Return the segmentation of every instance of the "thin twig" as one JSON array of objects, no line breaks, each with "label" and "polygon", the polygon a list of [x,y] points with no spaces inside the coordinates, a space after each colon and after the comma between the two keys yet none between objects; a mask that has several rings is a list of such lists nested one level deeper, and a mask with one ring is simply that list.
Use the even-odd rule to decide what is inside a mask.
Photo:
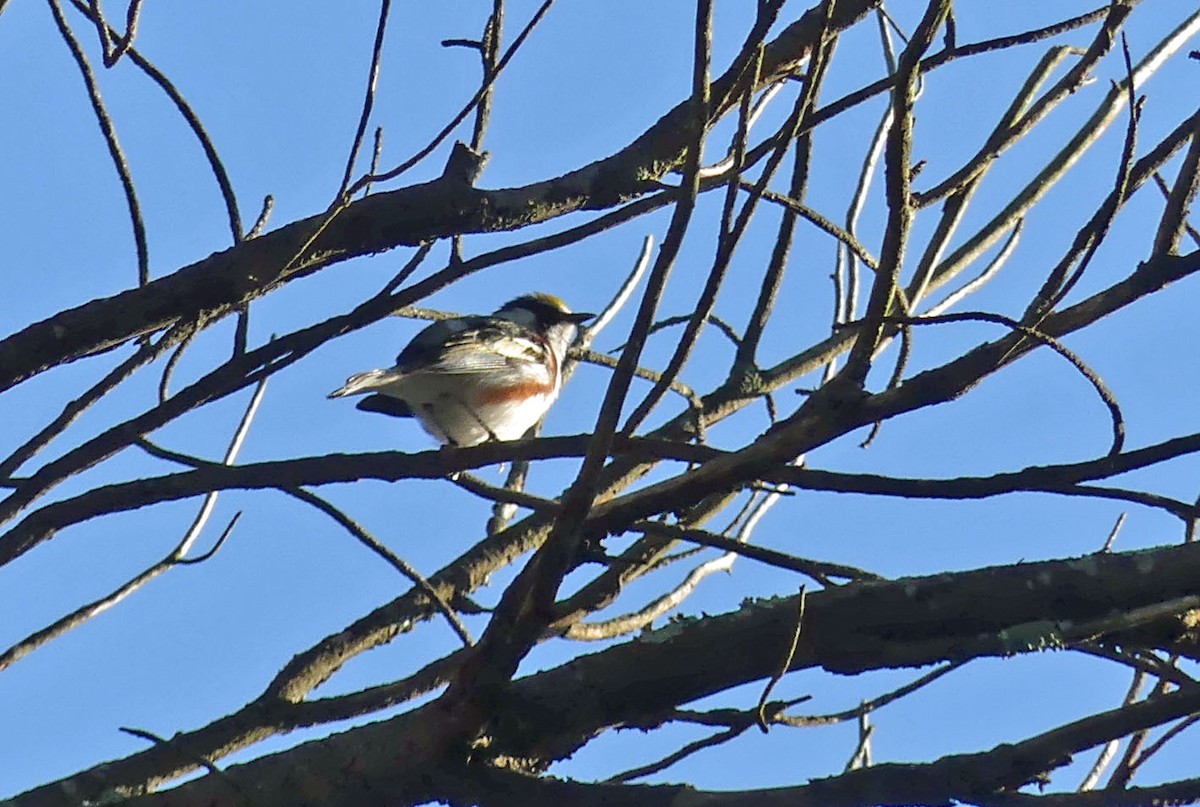
[{"label": "thin twig", "polygon": [[273,210],[275,200],[273,195],[268,194],[264,196],[262,207],[259,214],[251,228],[244,238],[248,240],[258,237],[262,233]]},{"label": "thin twig", "polygon": [[[264,379],[257,384],[239,423],[228,445],[221,464],[229,466],[235,462],[265,394],[268,379]],[[202,505],[195,518],[174,552],[174,559],[178,561],[185,558],[203,530],[217,502],[218,491],[211,491],[205,497]]]},{"label": "thin twig", "polygon": [[[977,153],[949,177],[929,190],[916,196],[917,207],[925,207],[966,186],[989,169],[993,161],[1015,144],[1024,142],[1026,135],[1066,98],[1077,91],[1086,81],[1098,62],[1109,52],[1116,34],[1129,15],[1132,7],[1123,3],[1112,3],[1108,8],[1103,24],[1078,62],[1023,114],[1013,115],[1012,106],[1005,115],[1006,123],[996,128]],[[1042,60],[1018,93],[1018,98],[1027,101],[1031,97],[1033,88],[1048,75],[1047,66],[1067,54],[1054,48]]]},{"label": "thin twig", "polygon": [[[949,191],[934,233],[922,254],[908,286],[909,298],[912,305],[916,306],[923,302],[935,269],[941,260],[945,250],[964,218],[975,193],[1000,155],[1009,146],[1021,141],[1010,140],[1012,127],[1019,120],[1027,126],[1027,120],[1022,118],[1032,98],[1054,70],[1074,50],[1065,46],[1059,46],[1048,51],[1030,73],[989,134],[982,148],[965,168],[956,173],[957,179],[948,185]],[[1057,104],[1069,96],[1065,92],[1054,95]],[[1042,100],[1043,114],[1048,114],[1052,107]]]},{"label": "thin twig", "polygon": [[496,72],[502,39],[504,15],[504,0],[493,0],[493,8],[485,27],[479,50],[483,69],[482,84],[487,87],[482,93],[476,108],[476,117],[470,145],[474,153],[482,153],[484,140],[489,122],[494,93],[494,86],[490,80],[492,75]]},{"label": "thin twig", "polygon": [[1094,641],[1088,640],[1075,643],[1070,646],[1071,650],[1115,662],[1159,679],[1164,679],[1181,688],[1191,688],[1200,687],[1200,682],[1176,667],[1172,666],[1151,652],[1119,649]]},{"label": "thin twig", "polygon": [[[144,287],[149,281],[149,258],[145,226],[131,172],[117,136],[115,126],[105,106],[98,84],[89,62],[79,42],[70,29],[58,0],[47,0],[60,34],[71,52],[87,90],[92,107],[109,152],[110,158],[120,178],[133,231],[136,251],[138,284]],[[101,22],[102,29],[107,32],[107,27]]]},{"label": "thin twig", "polygon": [[366,547],[383,559],[424,593],[435,607],[446,619],[452,629],[466,647],[473,646],[473,641],[469,632],[453,609],[423,575],[378,540],[342,511],[323,498],[301,487],[279,487],[282,491],[314,507],[329,516]]},{"label": "thin twig", "polygon": [[603,781],[610,783],[628,782],[657,773],[702,750],[719,745],[734,739],[746,731],[752,724],[746,723],[714,734],[708,737],[688,743],[676,751],[652,763],[623,771],[612,776]]},{"label": "thin twig", "polygon": [[[840,245],[846,247],[860,260],[874,271],[878,269],[878,261],[852,233],[836,224],[821,214],[789,196],[765,189],[761,195],[769,201],[779,204],[798,214],[823,231],[837,239]],[[748,187],[748,183],[743,183],[743,187]]]},{"label": "thin twig", "polygon": [[[215,504],[218,492],[210,491],[206,496],[202,507],[184,536],[166,556],[104,596],[85,604],[18,642],[0,654],[0,671],[32,652],[115,606],[156,577],[178,565],[200,563],[212,557],[224,544],[238,520],[240,513],[231,520],[211,549],[199,556],[188,560],[183,559],[203,528]],[[225,465],[231,464],[236,457],[260,402],[266,385],[264,381],[256,389],[225,454]],[[195,467],[197,463],[195,459],[161,449],[140,437],[139,444],[153,455]]]},{"label": "thin twig", "polygon": [[[1182,217],[1182,227],[1192,240],[1196,246],[1200,246],[1200,230],[1190,224],[1186,219],[1186,217]],[[1155,170],[1153,177],[1156,185],[1159,189],[1165,199],[1170,199],[1172,192],[1163,178],[1161,172]],[[1193,138],[1192,143],[1192,149],[1197,148],[1196,144],[1200,142],[1200,138]],[[1182,168],[1176,182],[1181,181],[1184,177]]]},{"label": "thin twig", "polygon": [[779,670],[771,677],[760,696],[756,711],[758,718],[758,724],[763,734],[769,731],[765,709],[771,691],[787,672],[795,655],[803,627],[806,599],[806,588],[802,585],[799,590],[798,598],[798,610],[795,629],[789,646],[783,657]]},{"label": "thin twig", "polygon": [[585,349],[591,346],[594,340],[611,322],[629,300],[650,264],[650,258],[653,252],[654,238],[652,234],[647,234],[643,240],[641,250],[633,268],[616,294],[602,312],[594,318],[590,324],[581,329],[578,344]]},{"label": "thin twig", "polygon": [[[1105,744],[1093,765],[1077,789],[1080,793],[1089,791],[1095,788],[1103,774],[1115,757],[1120,745],[1120,739],[1112,739]],[[1144,672],[1140,670],[1135,670],[1128,690],[1122,702],[1126,707],[1137,701],[1146,676]]]},{"label": "thin twig", "polygon": [[1105,552],[1111,551],[1113,545],[1121,529],[1125,522],[1127,515],[1126,511],[1119,514],[1119,515],[1109,533],[1100,551]]},{"label": "thin twig", "polygon": [[411,157],[392,169],[381,174],[371,174],[359,179],[348,191],[351,195],[366,183],[382,182],[394,179],[422,161],[437,148],[470,113],[489,91],[504,69],[553,4],[554,0],[544,0],[526,25],[514,40],[512,44],[496,64],[494,72],[485,80],[480,88],[454,117],[430,142]]},{"label": "thin twig", "polygon": [[949,294],[941,301],[923,312],[922,316],[935,316],[945,312],[978,290],[995,277],[1011,257],[1019,243],[1025,220],[1023,218],[1018,220],[1001,248],[980,274]]},{"label": "thin twig", "polygon": [[[1132,733],[1125,751],[1106,784],[1106,790],[1121,790],[1126,788],[1134,775],[1143,755],[1142,750],[1149,735],[1149,728],[1144,728]],[[1168,680],[1160,678],[1145,699],[1152,700],[1160,697],[1168,691]]]},{"label": "thin twig", "polygon": [[1126,73],[1124,89],[1127,95],[1128,119],[1125,138],[1116,176],[1114,190],[1105,204],[1105,211],[1111,211],[1095,230],[1088,248],[1073,272],[1052,295],[1047,304],[1047,310],[1059,304],[1081,279],[1107,235],[1112,223],[1131,192],[1130,181],[1136,159],[1138,126],[1140,118],[1141,107],[1136,92],[1134,69],[1126,37],[1123,31],[1121,35],[1122,51]]},{"label": "thin twig", "polygon": [[[747,136],[766,108],[770,103],[789,82],[779,81],[765,89],[754,103],[752,108],[744,118],[744,131]],[[744,167],[745,157],[739,158],[733,151],[720,161],[709,166],[702,168],[700,174],[702,179],[706,179],[719,177],[726,178],[730,172],[735,172],[738,166]]]},{"label": "thin twig", "polygon": [[1027,337],[1047,346],[1064,358],[1089,382],[1109,411],[1114,436],[1107,455],[1112,456],[1120,453],[1124,443],[1125,423],[1119,404],[1100,376],[1094,371],[1076,354],[1058,340],[1041,331],[1005,316],[988,312],[962,312],[933,316],[907,317],[884,317],[883,321],[919,325],[979,321],[1001,324]]},{"label": "thin twig", "polygon": [[237,511],[231,518],[211,548],[198,555],[190,557],[180,557],[175,559],[176,563],[182,565],[193,565],[205,562],[214,556],[223,546],[231,534],[233,530],[243,514],[243,511]]},{"label": "thin twig", "polygon": [[889,212],[880,253],[880,269],[876,272],[863,321],[865,325],[858,333],[839,378],[860,389],[865,382],[873,356],[884,333],[884,320],[892,310],[900,288],[899,278],[914,215],[911,194],[913,107],[918,88],[922,56],[932,42],[949,9],[949,0],[939,0],[929,4],[909,43],[900,55],[892,98],[893,119],[885,150],[885,195]]},{"label": "thin twig", "polygon": [[[1152,255],[1165,254],[1177,254],[1185,232],[1189,233],[1196,243],[1200,245],[1200,233],[1188,223],[1187,218],[1191,204],[1195,200],[1200,183],[1200,123],[1198,123],[1187,152],[1181,162],[1175,184],[1167,195],[1167,203],[1162,214],[1152,249]],[[1156,173],[1156,181],[1161,182],[1161,177]]]},{"label": "thin twig", "polygon": [[735,553],[759,562],[807,575],[819,581],[832,577],[850,580],[881,580],[885,578],[871,572],[842,564],[803,558],[728,538],[706,531],[655,522],[639,522],[630,526],[636,529]]},{"label": "thin twig", "polygon": [[381,0],[378,20],[372,50],[372,54],[360,117],[356,129],[339,189],[339,196],[345,193],[349,185],[355,164],[361,147],[372,110],[377,89],[384,40],[390,10],[391,0]]},{"label": "thin twig", "polygon": [[1158,739],[1149,745],[1139,754],[1132,764],[1132,769],[1135,770],[1164,748],[1167,743],[1174,739],[1184,731],[1200,722],[1200,714],[1194,714],[1181,720],[1162,734]]},{"label": "thin twig", "polygon": [[[497,504],[523,507],[536,512],[556,513],[559,508],[558,502],[531,494],[512,484],[511,474],[502,487],[490,484],[469,472],[459,472],[449,476],[449,481],[468,492]],[[504,528],[493,529],[489,521],[489,534],[494,534]],[[528,462],[523,461],[520,465],[528,467]]]},{"label": "thin twig", "polygon": [[0,463],[0,477],[9,477],[25,462],[34,456],[60,434],[85,411],[128,378],[139,368],[154,360],[175,343],[188,339],[193,331],[190,327],[173,328],[161,336],[158,341],[140,345],[134,353],[115,367],[77,398],[65,405],[61,413],[36,434],[30,438]]},{"label": "thin twig", "polygon": [[117,39],[115,46],[110,56],[106,58],[106,67],[113,67],[130,48],[136,36],[139,22],[142,0],[130,0],[126,15],[126,33]]},{"label": "thin twig", "polygon": [[[620,359],[593,351],[580,352],[572,349],[571,356],[581,362],[616,369]],[[674,380],[669,383],[669,389],[686,399],[693,411],[699,411],[703,409],[703,402],[701,398],[692,388],[680,381]],[[633,372],[633,376],[653,382],[658,382],[663,378],[662,373],[638,365]]]},{"label": "thin twig", "polygon": [[220,780],[228,783],[241,803],[245,804],[249,803],[242,788],[213,762],[205,756],[190,753],[178,746],[172,739],[164,738],[145,730],[132,727],[118,727],[119,731],[150,742],[158,746],[168,747],[174,753],[203,768]]},{"label": "thin twig", "polygon": [[869,714],[864,712],[859,715],[858,738],[856,746],[849,760],[843,770],[843,773],[870,766],[871,762],[870,741],[874,732],[874,726],[870,724]]},{"label": "thin twig", "polygon": [[[242,225],[237,203],[228,174],[212,141],[199,117],[181,93],[168,78],[134,48],[126,45],[127,53],[136,66],[161,88],[175,106],[197,139],[213,172],[224,202],[234,243],[242,241]],[[82,0],[70,0],[74,7],[94,22],[99,19]],[[111,35],[117,36],[116,32],[109,29]]]},{"label": "thin twig", "polygon": [[[893,118],[893,108],[889,103],[882,113],[859,171],[856,188],[846,209],[844,231],[857,241],[856,227],[886,143]],[[833,329],[856,318],[861,277],[858,257],[845,241],[839,241],[833,275],[834,295]],[[888,25],[890,18],[880,9],[876,15],[887,74],[893,77],[896,72],[896,58]],[[837,373],[837,356],[832,356],[824,368],[823,383],[827,383]],[[877,262],[872,268],[877,269]]]},{"label": "thin twig", "polygon": [[829,725],[857,719],[899,700],[950,673],[965,666],[965,661],[946,663],[896,689],[869,700],[863,701],[856,707],[843,711],[825,714],[805,716],[778,715],[773,722],[792,727],[811,727]]},{"label": "thin twig", "polygon": [[[709,314],[705,320],[705,324],[710,324],[714,326],[736,347],[741,344],[742,338],[733,326],[715,314]],[[690,315],[676,315],[657,321],[651,327],[648,334],[652,335],[664,329],[687,323],[691,319]],[[619,353],[624,347],[624,342],[608,351],[612,353]]]},{"label": "thin twig", "polygon": [[[720,557],[707,561],[693,569],[679,585],[636,612],[595,623],[578,622],[571,625],[563,635],[572,640],[594,641],[613,638],[640,630],[651,624],[653,620],[676,608],[695,591],[700,582],[714,573],[731,569],[739,553],[727,549]],[[786,486],[779,487],[766,496],[751,501],[747,517],[738,531],[736,543],[745,545],[761,519],[778,501],[786,490]]]},{"label": "thin twig", "polygon": [[169,397],[170,382],[179,361],[198,333],[198,329],[193,327],[186,330],[178,341],[177,346],[165,363],[158,385],[158,400],[160,404],[165,402]]},{"label": "thin twig", "polygon": [[[735,164],[726,200],[717,253],[694,311],[661,377],[630,414],[621,430],[623,435],[631,435],[655,407],[685,365],[696,345],[702,326],[715,306],[717,295],[726,276],[734,251],[747,229],[767,184],[781,163],[788,144],[798,131],[805,114],[815,106],[815,87],[819,85],[823,70],[818,68],[815,80],[806,83],[806,90],[800,95],[784,127],[789,130],[789,137],[780,140],[731,227],[728,221],[737,186],[739,164]],[[785,242],[790,245],[790,229],[787,236],[780,239],[772,260],[772,266],[776,271],[767,273],[772,279],[780,270],[779,252],[786,254]],[[739,358],[752,353],[744,340],[738,351]],[[773,293],[764,292],[772,300]],[[748,327],[747,340],[752,335]],[[770,285],[770,279],[763,284]],[[827,2],[826,9],[832,8]]]}]

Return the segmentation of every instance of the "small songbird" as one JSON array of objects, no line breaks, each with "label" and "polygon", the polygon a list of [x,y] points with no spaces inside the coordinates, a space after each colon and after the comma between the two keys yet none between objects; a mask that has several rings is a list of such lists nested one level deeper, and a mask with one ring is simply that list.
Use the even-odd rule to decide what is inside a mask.
[{"label": "small songbird", "polygon": [[565,356],[579,334],[579,325],[594,315],[572,312],[561,299],[545,293],[525,294],[506,303],[491,316],[468,316],[438,321],[422,330],[400,353],[393,368],[371,370],[351,376],[345,385],[329,394],[330,398],[373,392],[357,408],[416,418],[428,434],[450,446],[472,446],[491,440],[518,440],[544,415],[560,393]]}]

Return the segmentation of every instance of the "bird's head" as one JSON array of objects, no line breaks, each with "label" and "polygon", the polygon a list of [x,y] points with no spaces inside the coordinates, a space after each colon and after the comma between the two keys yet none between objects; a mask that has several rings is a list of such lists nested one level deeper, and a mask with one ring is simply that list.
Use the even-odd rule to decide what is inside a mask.
[{"label": "bird's head", "polygon": [[507,319],[530,328],[544,335],[562,356],[578,336],[579,325],[595,316],[590,313],[574,312],[558,297],[543,293],[532,293],[517,297],[507,302],[495,312],[495,316]]}]

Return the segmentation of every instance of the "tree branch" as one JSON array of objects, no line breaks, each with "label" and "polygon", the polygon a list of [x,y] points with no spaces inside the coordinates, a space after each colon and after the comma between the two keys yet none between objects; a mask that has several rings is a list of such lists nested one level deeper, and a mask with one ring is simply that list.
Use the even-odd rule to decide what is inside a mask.
[{"label": "tree branch", "polygon": [[[141,287],[63,311],[0,341],[0,392],[53,366],[112,348],[132,338],[190,318],[216,319],[282,284],[350,258],[460,234],[513,230],[582,210],[603,210],[660,188],[657,180],[679,165],[690,142],[690,101],[683,101],[618,153],[559,177],[516,188],[480,191],[449,176],[357,200],[333,217],[321,212],[215,254]],[[809,11],[765,46],[759,83],[764,87],[785,76],[823,28],[823,11]],[[736,85],[743,66],[735,64],[713,83],[708,118],[710,124],[738,106]],[[846,0],[838,3],[829,27],[836,31],[852,26],[880,0]]]}]

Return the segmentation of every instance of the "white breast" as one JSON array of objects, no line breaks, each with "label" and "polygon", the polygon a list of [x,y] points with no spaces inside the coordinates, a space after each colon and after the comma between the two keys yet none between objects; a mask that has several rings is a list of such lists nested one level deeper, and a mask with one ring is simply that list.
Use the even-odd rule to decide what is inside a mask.
[{"label": "white breast", "polygon": [[517,400],[498,396],[496,392],[465,381],[462,376],[427,374],[413,374],[380,391],[407,401],[424,430],[441,442],[457,446],[470,446],[493,440],[506,441],[520,439],[545,413],[557,397],[558,390]]}]

